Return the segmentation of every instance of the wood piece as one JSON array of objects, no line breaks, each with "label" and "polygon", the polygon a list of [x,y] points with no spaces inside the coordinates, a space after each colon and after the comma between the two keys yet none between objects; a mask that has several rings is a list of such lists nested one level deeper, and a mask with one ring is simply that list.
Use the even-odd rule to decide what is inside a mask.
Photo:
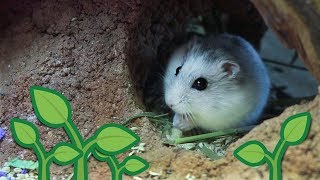
[{"label": "wood piece", "polygon": [[266,23],[275,33],[278,37],[287,47],[291,48],[295,48],[298,52],[299,56],[315,78],[320,81],[320,11],[320,0],[270,0],[266,1],[262,0],[251,0],[260,13],[264,19]]}]

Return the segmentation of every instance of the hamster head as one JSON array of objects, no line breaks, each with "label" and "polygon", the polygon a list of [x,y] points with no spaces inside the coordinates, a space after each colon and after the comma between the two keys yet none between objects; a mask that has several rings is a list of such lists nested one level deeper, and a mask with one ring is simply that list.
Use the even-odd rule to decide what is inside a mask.
[{"label": "hamster head", "polygon": [[175,113],[173,120],[173,125],[184,131],[196,127],[211,131],[238,127],[240,126],[254,124],[260,115],[267,101],[270,87],[270,81],[266,70],[259,56],[252,46],[245,40],[237,36],[225,34],[211,38],[205,38],[194,40],[178,49],[170,58],[164,77],[164,90],[165,102]]},{"label": "hamster head", "polygon": [[[240,89],[242,77],[243,75],[240,66],[232,55],[221,48],[213,49],[206,49],[199,44],[194,42],[193,43],[183,46],[174,53],[169,62],[164,77],[164,88],[165,102],[175,113],[186,116],[191,118],[196,127],[200,127],[206,129],[213,129],[211,128],[206,128],[208,122],[214,126],[219,127],[219,122],[216,123],[212,121],[212,118],[218,118],[227,114],[232,105],[238,103],[243,100]],[[221,126],[224,126],[221,121]]]}]

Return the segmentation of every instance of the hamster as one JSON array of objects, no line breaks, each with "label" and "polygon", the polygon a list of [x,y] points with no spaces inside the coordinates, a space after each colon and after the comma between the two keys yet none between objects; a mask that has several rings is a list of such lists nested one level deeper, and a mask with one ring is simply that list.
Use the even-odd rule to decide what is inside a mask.
[{"label": "hamster", "polygon": [[175,51],[169,60],[164,76],[164,83],[163,81],[165,103],[174,111],[173,126],[183,131],[187,131],[197,127],[207,131],[215,131],[255,124],[263,110],[269,96],[270,82],[267,71],[262,61],[256,51],[247,41],[240,37],[228,34],[222,34],[215,37],[204,37],[195,39],[184,45]]}]

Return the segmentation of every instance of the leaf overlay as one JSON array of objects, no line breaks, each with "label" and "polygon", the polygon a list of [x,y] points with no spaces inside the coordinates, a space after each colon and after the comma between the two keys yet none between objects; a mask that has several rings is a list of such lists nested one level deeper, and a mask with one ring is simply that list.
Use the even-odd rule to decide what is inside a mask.
[{"label": "leaf overlay", "polygon": [[32,86],[31,89],[31,94],[32,104],[35,111],[35,113],[41,122],[51,127],[59,127],[64,123],[71,118],[71,108],[69,103],[65,97],[61,94],[58,92],[48,89],[41,87],[36,86]]},{"label": "leaf overlay", "polygon": [[263,164],[265,161],[265,155],[267,152],[267,151],[264,145],[261,143],[257,141],[249,141],[243,144],[234,151],[234,156],[238,159],[245,164],[252,166],[255,166]]},{"label": "leaf overlay", "polygon": [[311,123],[311,117],[310,113],[301,113],[290,117],[286,120],[282,126],[280,134],[282,139],[287,142],[291,145],[295,145],[299,144],[304,141],[309,131]]},{"label": "leaf overlay", "polygon": [[76,147],[72,147],[72,145],[65,143],[61,143],[56,145],[56,147],[57,147],[54,152],[54,156],[59,163],[63,164],[67,164],[71,161],[73,161],[78,157],[80,156],[79,149],[78,151]]},{"label": "leaf overlay", "polygon": [[99,129],[97,133],[97,143],[98,147],[102,149],[102,151],[105,151],[107,155],[113,155],[121,153],[127,150],[135,145],[140,139],[136,134],[129,129],[126,128],[118,124],[117,124],[109,123],[111,124],[107,124]]},{"label": "leaf overlay", "polygon": [[149,166],[149,164],[143,159],[137,156],[128,156],[125,162],[124,168],[125,166],[125,173],[129,175],[136,175],[146,170]]},{"label": "leaf overlay", "polygon": [[38,138],[38,131],[36,131],[36,127],[31,123],[25,120],[20,119],[16,118],[13,118],[11,121],[11,128],[15,139],[23,145],[29,147],[37,142]]}]

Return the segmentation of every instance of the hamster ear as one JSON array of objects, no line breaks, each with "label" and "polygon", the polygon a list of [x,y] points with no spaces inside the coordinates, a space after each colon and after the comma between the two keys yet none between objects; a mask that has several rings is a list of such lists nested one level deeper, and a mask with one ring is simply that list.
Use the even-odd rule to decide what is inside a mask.
[{"label": "hamster ear", "polygon": [[238,64],[234,62],[228,61],[222,63],[222,68],[223,72],[226,72],[229,77],[234,78],[237,76],[240,70],[240,68]]}]

